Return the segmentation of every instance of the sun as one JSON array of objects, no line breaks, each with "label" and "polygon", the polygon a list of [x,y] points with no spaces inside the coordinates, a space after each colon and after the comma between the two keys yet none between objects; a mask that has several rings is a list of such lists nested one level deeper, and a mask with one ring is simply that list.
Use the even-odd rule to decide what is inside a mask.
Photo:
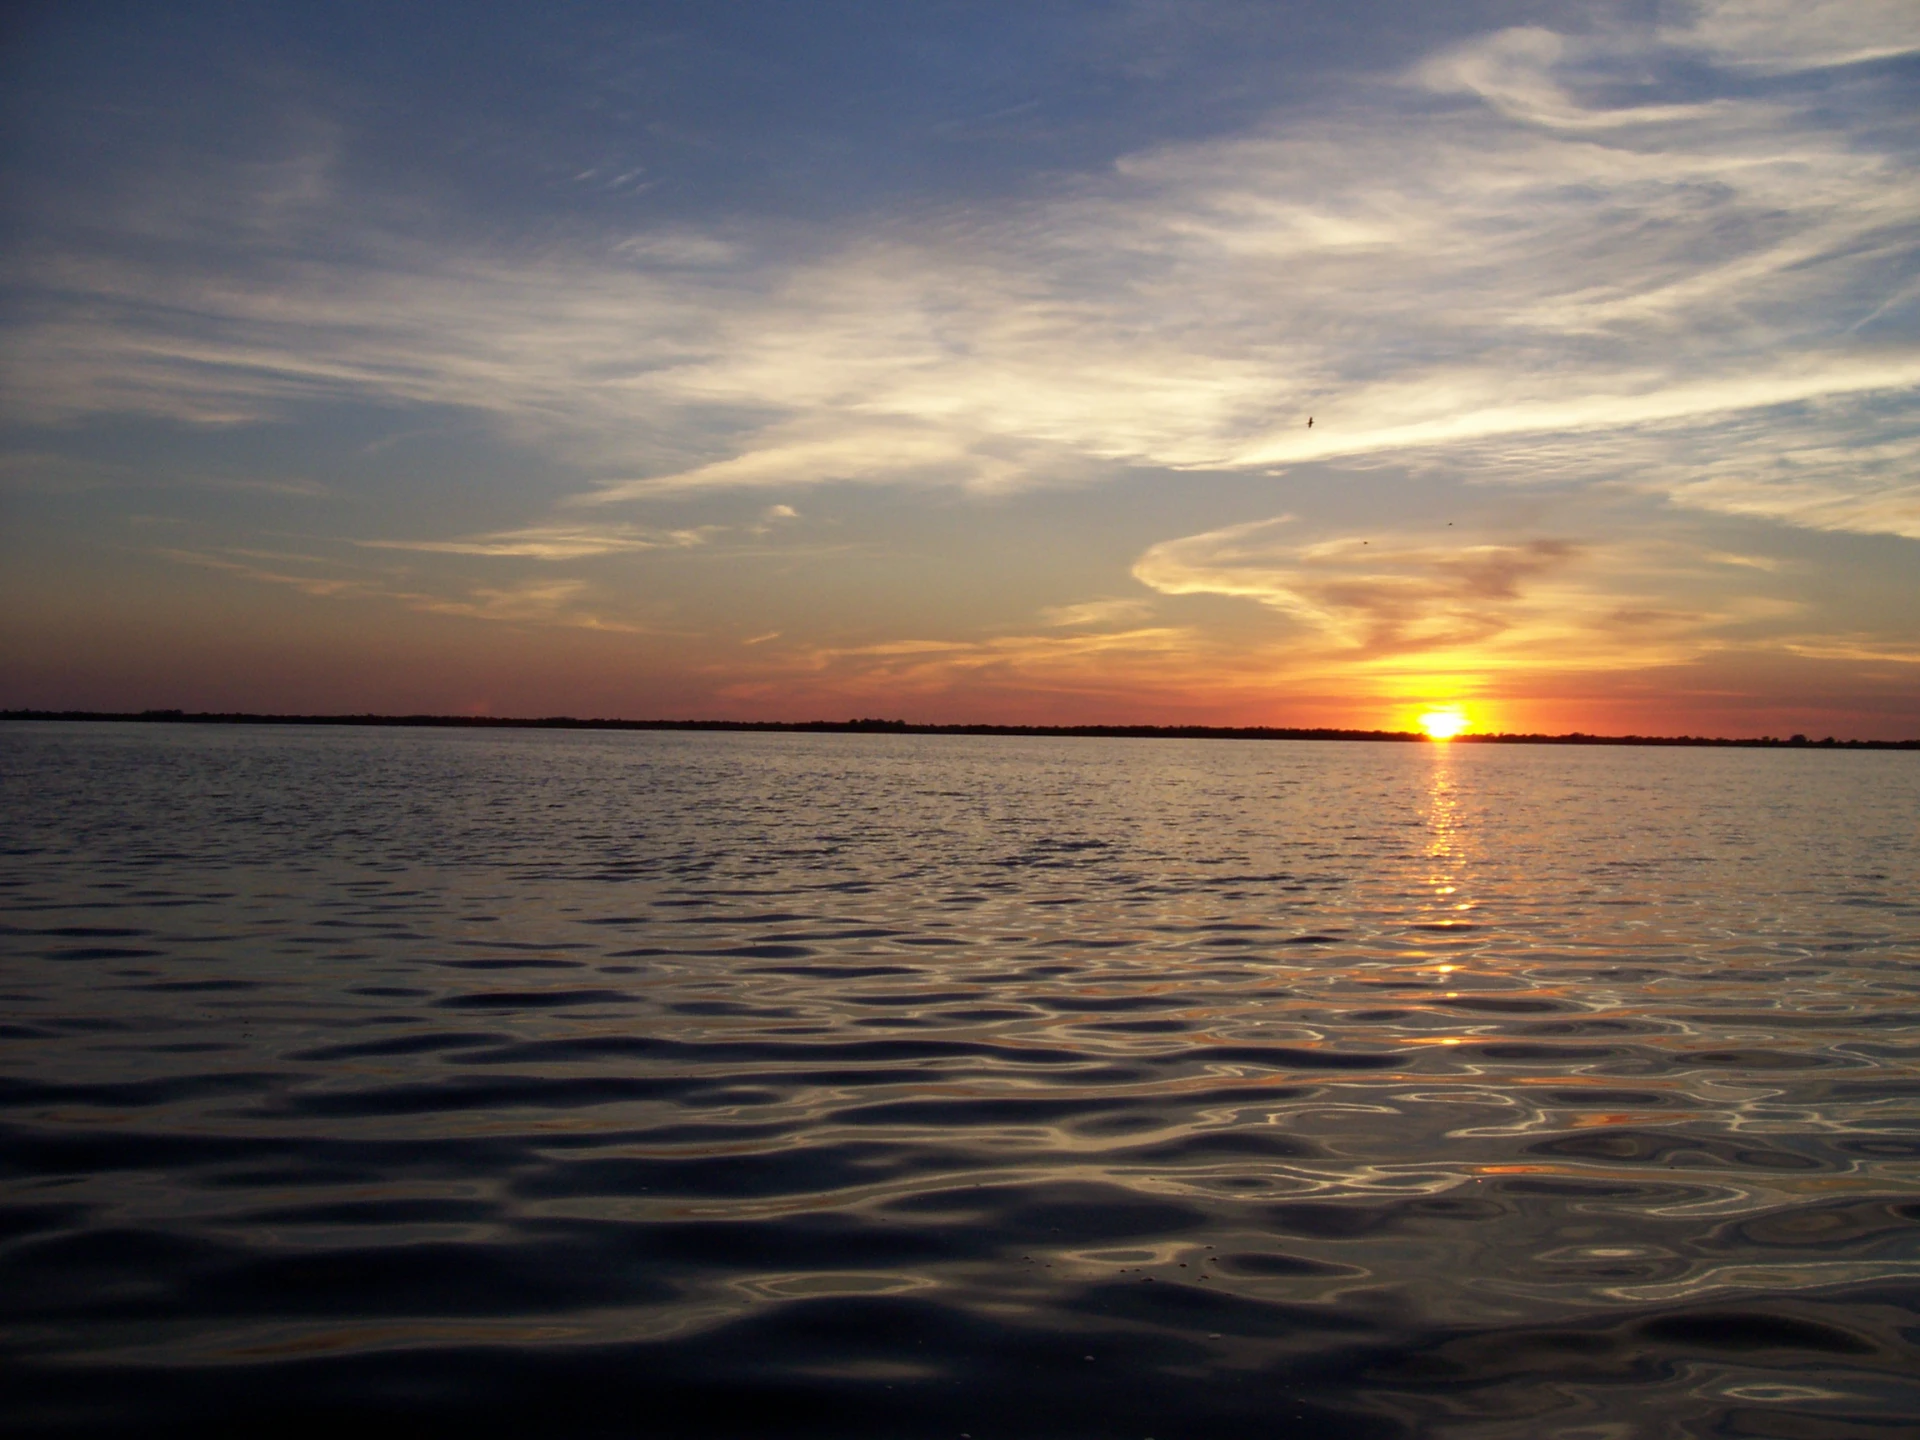
[{"label": "sun", "polygon": [[1450,740],[1467,729],[1468,723],[1465,715],[1458,707],[1448,706],[1427,711],[1418,716],[1418,723],[1429,739],[1440,741]]}]

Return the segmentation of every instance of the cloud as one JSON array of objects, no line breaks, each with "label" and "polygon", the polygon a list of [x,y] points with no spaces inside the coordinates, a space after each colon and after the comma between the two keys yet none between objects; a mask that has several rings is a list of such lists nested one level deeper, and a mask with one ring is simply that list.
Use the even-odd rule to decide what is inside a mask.
[{"label": "cloud", "polygon": [[1806,658],[1882,664],[1920,665],[1920,645],[1891,643],[1880,637],[1868,635],[1790,636],[1780,642],[1782,649]]},{"label": "cloud", "polygon": [[1220,648],[1187,627],[1140,627],[1098,634],[1011,634],[968,640],[906,639],[851,646],[792,645],[778,666],[760,678],[736,685],[724,692],[740,698],[761,698],[794,686],[817,688],[824,684],[847,691],[896,699],[942,695],[958,689],[1033,688],[1055,693],[1121,694],[1143,683],[1219,689],[1233,688],[1234,676],[1220,664]]},{"label": "cloud", "polygon": [[364,548],[481,556],[518,557],[562,561],[606,554],[689,548],[705,544],[725,528],[712,525],[668,531],[632,525],[596,526],[535,526],[445,541],[413,540],[362,540],[354,543]]},{"label": "cloud", "polygon": [[758,536],[766,536],[774,533],[777,528],[787,525],[799,519],[799,513],[794,507],[784,504],[774,504],[765,507],[760,513],[756,523],[748,528],[749,533]]},{"label": "cloud", "polygon": [[1703,119],[1711,112],[1710,104],[1659,104],[1599,109],[1580,103],[1555,78],[1555,71],[1571,56],[1592,47],[1577,45],[1557,33],[1538,27],[1513,27],[1435,56],[1415,68],[1414,76],[1423,87],[1441,93],[1464,93],[1474,95],[1507,118],[1529,125],[1578,131],[1589,131]]},{"label": "cloud", "polygon": [[666,231],[658,233],[635,235],[612,246],[613,253],[644,264],[687,269],[734,268],[747,258],[748,250],[739,243],[695,232]]},{"label": "cloud", "polygon": [[337,491],[332,487],[314,481],[290,478],[269,478],[202,475],[194,477],[190,483],[199,488],[240,493],[257,493],[289,498],[310,499],[337,498]]},{"label": "cloud", "polygon": [[918,484],[969,484],[982,489],[1008,486],[1026,472],[1013,460],[979,452],[972,437],[948,428],[901,418],[878,423],[851,418],[811,416],[759,432],[753,448],[742,454],[677,473],[612,482],[576,498],[576,503],[596,505],[709,490],[812,485],[824,483]]},{"label": "cloud", "polygon": [[323,557],[228,548],[217,552],[159,548],[152,553],[179,563],[221,571],[255,583],[286,587],[318,599],[394,602],[414,611],[520,625],[556,626],[628,633],[652,633],[649,627],[607,617],[582,605],[591,591],[586,581],[569,579],[506,585],[473,585],[456,594],[436,593],[395,574],[351,570]]},{"label": "cloud", "polygon": [[1578,556],[1578,548],[1564,540],[1544,538],[1513,544],[1449,542],[1433,537],[1385,534],[1289,544],[1281,537],[1284,519],[1248,523],[1154,545],[1135,563],[1134,577],[1165,594],[1215,593],[1250,598],[1295,617],[1363,657],[1471,645],[1488,640],[1514,625],[1523,584],[1565,567]]},{"label": "cloud", "polygon": [[1750,626],[1795,614],[1799,603],[1768,593],[1743,593],[1712,572],[1731,563],[1763,578],[1769,567],[1671,541],[1619,539],[1578,545],[1562,538],[1489,539],[1452,532],[1383,531],[1316,538],[1293,538],[1294,522],[1281,516],[1160,542],[1144,552],[1134,566],[1135,578],[1166,595],[1215,594],[1249,599],[1288,617],[1299,627],[1284,664],[1303,677],[1357,670],[1404,674],[1493,674],[1504,670],[1563,671],[1626,669],[1682,662],[1713,650],[1751,643]]},{"label": "cloud", "polygon": [[1099,627],[1134,624],[1148,617],[1154,609],[1150,601],[1134,598],[1106,598],[1066,605],[1047,607],[1040,612],[1042,620],[1050,626],[1065,628]]},{"label": "cloud", "polygon": [[1663,36],[1671,44],[1700,47],[1720,62],[1781,74],[1920,53],[1920,31],[1916,30],[1914,12],[1908,0],[1723,0],[1703,7],[1687,25],[1671,27]]},{"label": "cloud", "polygon": [[1656,495],[1690,509],[1776,520],[1806,529],[1920,537],[1920,411],[1897,395],[1835,395],[1727,416],[1698,417],[1538,437],[1521,446],[1502,436],[1481,437],[1446,448],[1397,453],[1395,461],[1468,474],[1481,483],[1569,486],[1594,483]]},{"label": "cloud", "polygon": [[419,597],[410,602],[415,609],[505,623],[551,625],[644,634],[645,627],[608,619],[579,607],[589,589],[584,581],[565,580],[512,586],[475,586],[462,598]]},{"label": "cloud", "polygon": [[[1909,302],[1920,185],[1899,128],[1846,119],[1872,107],[1827,105],[1815,70],[1913,49],[1901,6],[1804,7],[1782,3],[1705,6],[1688,25],[1559,35],[1534,26],[1489,34],[1359,90],[1342,107],[1283,112],[1244,134],[1150,149],[1030,199],[919,211],[802,251],[741,224],[711,236],[680,227],[517,253],[410,238],[402,223],[334,196],[324,157],[261,170],[251,191],[193,190],[196,235],[218,235],[223,205],[250,226],[246,263],[214,249],[183,262],[179,247],[64,245],[37,253],[15,277],[38,301],[7,347],[14,416],[44,423],[111,410],[230,425],[347,397],[474,410],[602,480],[579,501],[604,506],[690,492],[853,483],[1004,490],[1090,481],[1117,465],[1256,470],[1405,463],[1516,483],[1630,483],[1691,505],[1818,527],[1917,533],[1910,483],[1920,359]],[[567,525],[462,543],[565,549]],[[1864,424],[1880,447],[1862,458],[1843,454]],[[1799,66],[1794,86],[1749,82]]]}]

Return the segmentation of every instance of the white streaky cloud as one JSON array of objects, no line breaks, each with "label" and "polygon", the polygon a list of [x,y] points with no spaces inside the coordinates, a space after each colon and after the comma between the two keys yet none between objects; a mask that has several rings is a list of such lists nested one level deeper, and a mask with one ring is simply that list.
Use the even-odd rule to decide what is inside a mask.
[{"label": "white streaky cloud", "polygon": [[380,539],[355,541],[364,548],[481,556],[520,557],[559,561],[609,554],[690,548],[706,544],[726,527],[708,525],[671,531],[631,525],[598,526],[535,526],[445,541]]},{"label": "white streaky cloud", "polygon": [[1458,92],[1475,95],[1506,117],[1528,124],[1575,130],[1594,130],[1702,119],[1716,107],[1710,104],[1676,104],[1596,109],[1580,104],[1553,78],[1555,70],[1572,54],[1591,49],[1593,41],[1578,45],[1556,32],[1537,27],[1514,27],[1432,57],[1414,69],[1414,76],[1422,86],[1440,93]]},{"label": "white streaky cloud", "polygon": [[403,576],[343,569],[322,557],[278,554],[234,548],[214,552],[162,547],[150,552],[174,562],[222,572],[254,583],[290,588],[313,598],[394,603],[412,610],[509,624],[591,629],[633,634],[657,633],[651,627],[608,617],[583,605],[590,593],[587,581],[568,579],[500,586],[470,586],[459,593],[436,593]]},{"label": "white streaky cloud", "polygon": [[859,691],[892,697],[936,695],[957,685],[985,683],[1040,685],[1055,693],[1109,693],[1123,691],[1144,675],[1193,690],[1233,688],[1233,679],[1222,669],[1220,651],[1190,628],[1152,627],[1096,634],[998,635],[970,641],[906,640],[867,645],[795,647],[767,676],[726,691],[749,698],[778,691],[767,686],[784,675],[791,681],[838,680]]},{"label": "white streaky cloud", "polygon": [[1719,417],[1565,434],[1516,446],[1508,438],[1492,437],[1450,449],[1399,453],[1392,458],[1422,464],[1448,463],[1484,482],[1569,485],[1596,481],[1660,496],[1684,508],[1784,522],[1800,528],[1920,537],[1920,411],[1874,393],[1820,396],[1817,402]]},{"label": "white streaky cloud", "polygon": [[1875,664],[1920,665],[1920,645],[1891,643],[1880,637],[1868,635],[1842,636],[1789,636],[1778,642],[1781,649],[1805,658]]},{"label": "white streaky cloud", "polygon": [[877,423],[811,416],[761,433],[747,453],[677,473],[618,481],[572,498],[575,505],[598,505],[705,490],[817,485],[825,483],[907,484],[961,484],[983,489],[1011,488],[1028,471],[1013,459],[983,451],[978,438],[944,427],[904,420]]},{"label": "white streaky cloud", "polygon": [[760,513],[757,522],[748,529],[750,533],[757,536],[766,536],[774,533],[778,527],[786,526],[799,519],[799,512],[790,505],[776,503],[765,507]]},{"label": "white streaky cloud", "polygon": [[517,263],[482,256],[449,262],[435,247],[393,242],[370,264],[288,257],[277,267],[184,275],[156,260],[50,256],[26,267],[24,282],[51,294],[84,297],[85,305],[9,336],[5,351],[9,413],[37,423],[60,423],[93,413],[130,413],[219,426],[283,417],[294,405],[354,398],[475,409],[491,414],[511,432],[531,438],[568,437],[593,450],[596,436],[656,424],[667,442],[648,447],[653,459],[696,454],[698,443],[676,451],[674,437],[692,438],[681,396],[668,405],[635,380],[698,356],[707,321],[697,285],[613,266],[581,267],[554,257]]},{"label": "white streaky cloud", "polygon": [[[1782,366],[1770,373],[1731,375],[1696,383],[1662,383],[1658,377],[1644,376],[1644,390],[1513,402],[1491,394],[1463,395],[1461,389],[1436,389],[1428,379],[1414,386],[1367,386],[1357,401],[1356,434],[1335,436],[1332,425],[1322,426],[1327,435],[1288,433],[1236,453],[1228,463],[1238,467],[1263,467],[1384,452],[1423,450],[1494,437],[1614,431],[1853,394],[1882,394],[1920,387],[1920,356],[1897,362],[1840,363],[1816,369],[1800,365]],[[1392,416],[1422,409],[1441,412],[1410,421],[1397,421]],[[1457,411],[1446,402],[1469,401]]]},{"label": "white streaky cloud", "polygon": [[681,269],[727,268],[736,266],[749,257],[749,248],[737,242],[689,231],[667,231],[634,236],[613,245],[613,252],[642,265]]},{"label": "white streaky cloud", "polygon": [[[1091,481],[1118,464],[1194,469],[1409,463],[1520,483],[1633,483],[1684,503],[1807,525],[1914,533],[1906,477],[1826,453],[1847,442],[1841,414],[1868,415],[1887,445],[1906,445],[1920,393],[1920,345],[1905,307],[1920,222],[1920,175],[1886,130],[1846,129],[1813,83],[1703,91],[1715,67],[1767,67],[1798,51],[1830,65],[1905,43],[1889,8],[1820,6],[1823,41],[1806,41],[1796,6],[1707,6],[1687,26],[1568,37],[1535,28],[1503,31],[1435,56],[1332,113],[1281,115],[1251,133],[1140,152],[1041,198],[899,216],[883,230],[785,259],[740,233],[624,235],[597,250],[508,257],[325,229],[340,205],[233,200],[253,225],[247,265],[200,267],[75,250],[40,255],[16,278],[45,301],[6,345],[10,413],[38,423],[115,409],[223,425],[351,396],[475,410],[603,480],[577,500],[604,506],[674,493],[847,483],[1008,489]],[[1807,463],[1788,475],[1766,467],[1769,441],[1803,440]],[[1723,434],[1741,464],[1699,471]],[[1686,93],[1647,79],[1692,60]],[[1651,96],[1623,106],[1593,98],[1623,91]]]},{"label": "white streaky cloud", "polygon": [[289,587],[314,598],[395,598],[388,589],[367,576],[316,574],[250,562],[256,560],[308,563],[313,557],[302,556],[268,556],[255,552],[210,553],[167,547],[153,549],[153,555],[179,563],[235,575],[254,582]]},{"label": "white streaky cloud", "polygon": [[580,607],[588,587],[581,581],[556,581],[543,584],[526,584],[515,586],[473,587],[464,598],[424,597],[411,602],[416,609],[498,622],[579,628],[627,633],[645,633],[645,627],[609,619]]},{"label": "white streaky cloud", "polygon": [[1577,546],[1545,537],[1517,543],[1472,543],[1385,533],[1288,544],[1279,522],[1252,522],[1154,545],[1135,563],[1134,576],[1165,594],[1214,593],[1253,599],[1306,623],[1338,644],[1364,655],[1452,647],[1485,641],[1514,625],[1524,584],[1565,567],[1579,555]]},{"label": "white streaky cloud", "polygon": [[1040,611],[1040,617],[1045,624],[1059,628],[1089,628],[1119,625],[1136,626],[1151,615],[1154,607],[1151,601],[1138,598],[1109,597],[1065,605],[1046,607]]},{"label": "white streaky cloud", "polygon": [[1793,615],[1798,603],[1770,595],[1729,593],[1724,581],[1706,584],[1705,569],[1721,558],[1644,541],[1578,545],[1559,538],[1475,539],[1463,534],[1393,532],[1295,540],[1290,523],[1282,519],[1251,522],[1158,543],[1142,554],[1132,571],[1138,580],[1167,595],[1217,594],[1253,600],[1296,620],[1303,631],[1288,664],[1295,673],[1336,675],[1344,666],[1384,674],[1491,674],[1511,669],[1606,670],[1684,661],[1741,642],[1740,627]]},{"label": "white streaky cloud", "polygon": [[1179,627],[1149,627],[1089,635],[1006,635],[971,641],[905,640],[846,647],[814,647],[804,652],[803,663],[818,668],[842,660],[905,662],[908,669],[917,671],[926,661],[941,673],[980,667],[1052,662],[1063,657],[1145,653],[1184,655],[1192,648],[1193,632]]},{"label": "white streaky cloud", "polygon": [[287,478],[268,478],[210,475],[199,475],[191,482],[195,487],[209,490],[239,493],[253,493],[300,499],[316,499],[337,498],[336,488],[315,481]]},{"label": "white streaky cloud", "polygon": [[1910,55],[1920,51],[1920,26],[1911,0],[1726,0],[1703,6],[1688,24],[1669,28],[1662,36],[1671,44],[1700,47],[1718,62],[1772,72],[1793,72]]},{"label": "white streaky cloud", "polygon": [[1756,484],[1731,475],[1676,483],[1667,492],[1675,503],[1699,509],[1783,521],[1805,528],[1899,535],[1920,541],[1920,482],[1863,493],[1835,493],[1833,487],[1816,482],[1773,482]]}]

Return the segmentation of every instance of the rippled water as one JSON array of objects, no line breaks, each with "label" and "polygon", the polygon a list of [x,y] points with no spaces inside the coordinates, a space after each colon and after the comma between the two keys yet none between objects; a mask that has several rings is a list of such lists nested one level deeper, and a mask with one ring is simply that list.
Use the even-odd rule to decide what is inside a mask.
[{"label": "rippled water", "polygon": [[1894,1436],[1920,1416],[1920,754],[1407,745],[16,724],[0,727],[6,833],[0,892],[1,1419],[13,1433],[406,1428],[414,1433],[750,1436]]}]

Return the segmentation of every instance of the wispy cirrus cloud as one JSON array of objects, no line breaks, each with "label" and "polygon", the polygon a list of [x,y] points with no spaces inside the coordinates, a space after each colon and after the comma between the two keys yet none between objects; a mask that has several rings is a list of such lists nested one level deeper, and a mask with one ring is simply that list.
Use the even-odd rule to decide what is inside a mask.
[{"label": "wispy cirrus cloud", "polygon": [[1167,595],[1214,594],[1253,600],[1298,622],[1302,633],[1289,667],[1308,675],[1346,668],[1389,672],[1490,674],[1509,669],[1610,670],[1679,662],[1750,639],[1744,631],[1759,621],[1773,625],[1797,611],[1797,601],[1709,575],[1715,569],[1771,570],[1742,555],[1700,552],[1684,545],[1645,539],[1578,544],[1551,535],[1508,540],[1429,530],[1296,538],[1288,516],[1163,541],[1147,549],[1133,568],[1137,580]]},{"label": "wispy cirrus cloud", "polygon": [[790,644],[751,677],[727,684],[720,693],[738,700],[769,700],[798,694],[863,696],[892,705],[972,690],[1031,690],[1062,694],[1123,696],[1145,684],[1221,692],[1235,688],[1235,676],[1221,665],[1222,649],[1187,626],[1135,626],[1092,633],[1015,633],[964,640],[913,638],[857,645]]},{"label": "wispy cirrus cloud", "polygon": [[1152,602],[1137,598],[1107,597],[1099,599],[1043,608],[1039,617],[1049,626],[1063,628],[1088,628],[1135,625],[1149,617],[1153,610]]},{"label": "wispy cirrus cloud", "polygon": [[[404,224],[331,192],[323,143],[236,193],[199,195],[215,234],[220,206],[243,211],[247,264],[196,264],[161,246],[43,252],[18,277],[42,302],[9,344],[15,413],[42,421],[115,410],[232,424],[346,396],[475,410],[601,479],[577,499],[600,506],[679,494],[843,482],[1007,490],[1096,479],[1115,463],[1200,470],[1414,462],[1473,478],[1635,483],[1691,505],[1811,526],[1917,533],[1903,467],[1913,451],[1920,351],[1911,296],[1920,200],[1908,133],[1822,104],[1827,70],[1911,50],[1895,6],[1706,5],[1688,25],[1601,30],[1581,38],[1523,27],[1448,49],[1335,110],[1281,113],[1242,134],[1149,149],[1038,198],[920,212],[801,250],[752,234],[669,230],[518,252],[407,239]],[[1849,456],[1868,411],[1881,452]],[[1788,473],[1770,459],[1786,436],[1802,458]],[[453,543],[566,547],[526,536]]]},{"label": "wispy cirrus cloud", "polygon": [[231,574],[254,583],[289,588],[316,599],[392,602],[414,611],[517,625],[550,626],[639,634],[652,633],[652,627],[610,616],[591,606],[592,590],[586,580],[562,579],[504,584],[467,584],[447,589],[428,589],[417,577],[346,567],[327,557],[229,547],[220,551],[156,548],[152,553],[174,562]]},{"label": "wispy cirrus cloud", "polygon": [[1166,594],[1216,593],[1251,598],[1298,618],[1362,657],[1476,644],[1511,627],[1525,586],[1577,559],[1578,547],[1562,539],[1543,538],[1514,543],[1445,543],[1434,538],[1386,534],[1373,539],[1353,536],[1289,544],[1280,535],[1285,520],[1248,523],[1152,546],[1136,564],[1133,574],[1144,583]]},{"label": "wispy cirrus cloud", "polygon": [[1780,641],[1780,648],[1799,656],[1814,659],[1860,662],[1877,665],[1920,665],[1920,645],[1890,643],[1881,636],[1857,635],[1825,635],[1787,636]]},{"label": "wispy cirrus cloud", "polygon": [[364,548],[475,556],[514,557],[561,561],[602,555],[691,548],[704,545],[727,527],[711,525],[672,530],[616,524],[603,526],[533,526],[449,540],[374,539],[354,542]]},{"label": "wispy cirrus cloud", "polygon": [[1788,72],[1920,54],[1920,31],[1916,31],[1912,7],[1903,0],[1722,0],[1695,13],[1685,25],[1670,26],[1663,37],[1675,45],[1704,50],[1721,62],[1764,71]]}]

